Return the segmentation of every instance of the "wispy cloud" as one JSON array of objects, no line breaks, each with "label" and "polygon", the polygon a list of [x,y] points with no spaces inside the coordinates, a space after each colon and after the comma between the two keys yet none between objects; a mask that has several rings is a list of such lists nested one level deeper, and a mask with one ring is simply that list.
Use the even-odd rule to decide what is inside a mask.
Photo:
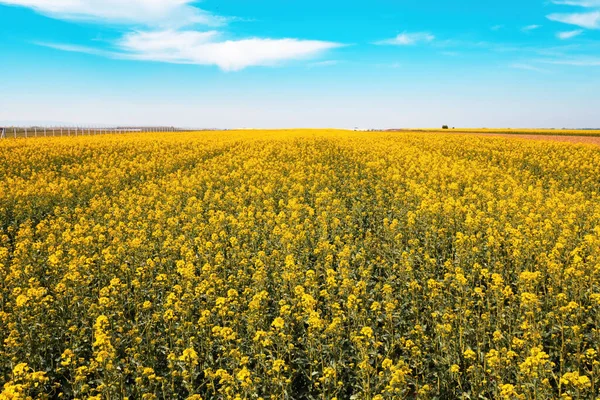
[{"label": "wispy cloud", "polygon": [[404,66],[401,63],[397,62],[393,62],[391,63],[380,63],[372,64],[372,66],[376,68],[387,69],[398,69]]},{"label": "wispy cloud", "polygon": [[574,57],[572,58],[554,59],[540,60],[540,61],[548,64],[561,65],[573,66],[580,67],[600,67],[600,58],[588,57]]},{"label": "wispy cloud", "polygon": [[504,25],[495,25],[490,28],[493,31],[498,31],[503,29],[504,27]]},{"label": "wispy cloud", "polygon": [[542,27],[539,25],[537,25],[533,24],[535,25],[530,25],[526,26],[521,29],[524,32],[530,32],[538,29]]},{"label": "wispy cloud", "polygon": [[458,52],[462,54],[469,54],[474,52],[485,53],[498,53],[513,54],[528,58],[532,55],[547,57],[565,58],[581,56],[588,54],[600,54],[600,42],[592,41],[564,41],[557,45],[547,46],[537,44],[525,45],[519,43],[511,42],[470,41],[451,39],[449,40],[437,40],[431,45],[441,51]]},{"label": "wispy cloud", "polygon": [[214,25],[220,25],[227,19],[209,13],[194,6],[195,0],[0,0],[0,4],[30,8],[41,14],[57,19],[124,24],[136,24],[140,25],[168,27],[186,26],[195,24]]},{"label": "wispy cloud", "polygon": [[89,54],[94,55],[111,58],[117,58],[124,59],[128,58],[126,54],[122,54],[117,52],[107,50],[99,49],[87,46],[74,45],[57,43],[43,42],[34,42],[36,45],[50,48],[61,51],[70,52]]},{"label": "wispy cloud", "polygon": [[65,51],[79,52],[119,59],[154,61],[178,64],[215,65],[225,71],[236,71],[253,66],[274,66],[286,61],[312,58],[328,50],[342,46],[340,43],[314,40],[255,38],[236,40],[224,40],[220,38],[220,33],[216,31],[199,32],[191,31],[166,30],[150,32],[130,32],[116,42],[116,50],[103,50],[87,47],[58,44],[39,43],[42,45]]},{"label": "wispy cloud", "polygon": [[547,18],[552,21],[573,25],[588,29],[600,29],[600,10],[598,11],[593,11],[581,13],[556,13],[548,15]]},{"label": "wispy cloud", "polygon": [[553,0],[552,2],[553,4],[562,5],[574,6],[585,7],[589,8],[600,7],[600,0]]},{"label": "wispy cloud", "polygon": [[577,37],[583,33],[583,30],[575,30],[571,31],[559,32],[556,34],[557,38],[558,38],[562,40],[566,40]]},{"label": "wispy cloud", "polygon": [[314,68],[327,67],[334,66],[340,64],[340,61],[338,60],[324,60],[326,61],[315,62],[308,64],[308,67]]},{"label": "wispy cloud", "polygon": [[509,66],[510,68],[541,73],[548,73],[549,71],[545,69],[534,66],[530,64],[518,63],[514,63]]},{"label": "wispy cloud", "polygon": [[397,35],[396,37],[376,42],[375,44],[382,45],[389,45],[406,46],[415,45],[421,43],[427,43],[431,42],[435,40],[435,36],[428,32],[421,32],[409,33],[405,32]]},{"label": "wispy cloud", "polygon": [[445,56],[452,57],[456,57],[460,55],[462,53],[455,51],[443,51],[439,53]]}]

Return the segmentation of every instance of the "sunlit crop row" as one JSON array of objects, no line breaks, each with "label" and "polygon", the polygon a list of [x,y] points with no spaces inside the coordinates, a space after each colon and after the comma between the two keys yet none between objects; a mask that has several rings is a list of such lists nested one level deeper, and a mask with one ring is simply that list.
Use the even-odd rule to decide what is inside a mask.
[{"label": "sunlit crop row", "polygon": [[502,399],[597,398],[600,385],[600,147],[474,136],[330,131],[161,133],[1,141],[0,147],[0,399],[52,398],[79,399],[454,399]]}]

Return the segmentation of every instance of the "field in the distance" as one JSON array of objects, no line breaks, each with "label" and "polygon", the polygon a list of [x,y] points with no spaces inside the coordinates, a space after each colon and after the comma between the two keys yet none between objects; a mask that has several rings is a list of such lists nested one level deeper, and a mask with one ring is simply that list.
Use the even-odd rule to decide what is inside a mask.
[{"label": "field in the distance", "polygon": [[313,130],[135,134],[0,141],[0,382],[1,398],[190,399],[401,399],[502,398],[506,399],[595,398],[600,389],[600,147],[473,135],[329,131]]},{"label": "field in the distance", "polygon": [[403,132],[452,133],[492,134],[513,135],[522,135],[561,136],[577,136],[600,137],[600,130],[596,129],[542,129],[502,128],[454,128],[440,129],[435,128],[423,129],[406,129],[390,130],[387,132],[394,132],[392,131]]}]

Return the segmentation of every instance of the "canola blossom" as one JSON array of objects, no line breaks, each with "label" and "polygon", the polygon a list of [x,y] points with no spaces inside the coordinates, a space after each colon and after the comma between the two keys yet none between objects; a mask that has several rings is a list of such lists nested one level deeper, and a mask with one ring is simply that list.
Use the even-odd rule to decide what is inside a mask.
[{"label": "canola blossom", "polygon": [[0,141],[0,399],[366,399],[592,399],[600,394],[600,147],[464,135],[306,130],[138,134]]}]

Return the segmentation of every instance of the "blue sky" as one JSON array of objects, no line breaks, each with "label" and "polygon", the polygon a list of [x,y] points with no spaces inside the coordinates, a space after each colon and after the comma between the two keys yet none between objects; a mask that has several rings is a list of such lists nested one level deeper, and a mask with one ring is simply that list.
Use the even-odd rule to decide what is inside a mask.
[{"label": "blue sky", "polygon": [[160,124],[197,127],[357,127],[366,128],[451,126],[476,127],[600,127],[600,0],[515,0],[493,1],[469,0],[382,0],[360,1],[205,0],[201,2],[182,0],[0,0],[0,124],[32,123],[102,125],[107,124]]}]

